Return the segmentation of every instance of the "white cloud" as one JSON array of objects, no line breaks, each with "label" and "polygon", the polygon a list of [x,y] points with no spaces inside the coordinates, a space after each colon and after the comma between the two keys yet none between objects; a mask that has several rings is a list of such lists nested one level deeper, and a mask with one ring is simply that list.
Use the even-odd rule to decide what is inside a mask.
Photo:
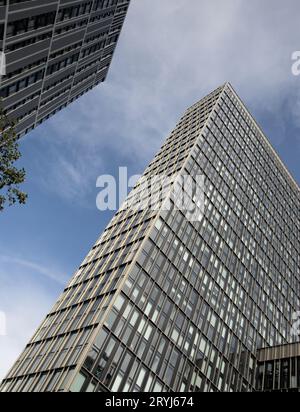
[{"label": "white cloud", "polygon": [[0,294],[0,311],[4,313],[6,317],[6,336],[0,336],[0,381],[6,374],[26,345],[40,323],[52,306],[58,294],[63,288],[66,282],[65,278],[60,271],[44,267],[37,263],[17,258],[1,255],[0,258],[1,265],[0,274],[0,281],[1,285]]},{"label": "white cloud", "polygon": [[56,269],[43,267],[43,266],[35,262],[29,261],[21,258],[4,255],[0,255],[0,261],[2,265],[7,264],[7,270],[11,270],[11,266],[18,268],[21,272],[25,268],[31,270],[32,272],[43,276],[64,286],[67,282],[67,278],[63,274],[58,272]]},{"label": "white cloud", "polygon": [[7,336],[0,336],[0,381],[7,373],[19,356],[45,315],[53,303],[53,298],[45,289],[32,285],[29,289],[25,282],[19,282],[18,287],[15,286],[11,289],[6,289],[6,293],[10,295],[12,303],[3,308],[3,301],[0,306],[6,316],[7,330]]},{"label": "white cloud", "polygon": [[153,155],[185,109],[212,89],[229,80],[249,106],[273,115],[284,138],[285,128],[278,115],[278,111],[290,94],[290,90],[300,84],[291,73],[291,53],[299,48],[298,39],[298,20],[300,5],[298,0],[267,0],[263,1],[229,0],[132,0],[129,12],[108,78],[106,83],[86,95],[68,109],[57,115],[30,139],[28,144],[37,145],[38,134],[43,142],[35,160],[41,167],[40,179],[48,189],[69,200],[84,198],[94,189],[97,176],[106,172],[108,155],[115,153],[118,161],[136,163],[142,169]]}]

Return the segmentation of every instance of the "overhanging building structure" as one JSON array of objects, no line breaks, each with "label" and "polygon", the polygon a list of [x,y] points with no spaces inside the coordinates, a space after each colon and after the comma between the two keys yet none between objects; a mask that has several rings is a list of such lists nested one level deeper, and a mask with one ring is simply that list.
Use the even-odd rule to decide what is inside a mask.
[{"label": "overhanging building structure", "polygon": [[0,97],[3,99],[1,103],[11,119],[17,121],[17,131],[19,135],[26,133],[91,89],[105,80],[127,11],[130,0],[48,0],[0,0],[0,50],[5,53],[6,61],[6,75],[0,78]]},{"label": "overhanging building structure", "polygon": [[[1,391],[138,391],[186,391],[255,391],[257,386],[258,348],[287,344],[298,337],[290,335],[294,320],[293,313],[299,310],[300,193],[299,188],[231,86],[227,83],[188,109],[144,173],[144,179],[166,175],[175,183],[180,176],[190,176],[196,185],[198,175],[204,176],[204,207],[199,219],[191,219],[187,211],[176,207],[177,185],[161,193],[162,203],[157,200],[156,207],[135,208],[130,203],[139,193],[143,193],[141,179],[124,206],[119,210],[80,267],[3,382]],[[199,200],[193,191],[187,203],[197,211]]]}]

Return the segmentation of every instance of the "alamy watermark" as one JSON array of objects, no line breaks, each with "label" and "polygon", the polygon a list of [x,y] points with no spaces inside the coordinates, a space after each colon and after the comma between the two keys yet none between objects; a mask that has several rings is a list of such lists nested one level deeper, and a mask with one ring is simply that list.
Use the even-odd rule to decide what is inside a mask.
[{"label": "alamy watermark", "polygon": [[296,339],[297,341],[300,337],[300,311],[299,311],[292,313],[292,320],[294,321],[291,328],[290,333],[290,337],[292,341]]},{"label": "alamy watermark", "polygon": [[292,65],[292,74],[295,76],[300,76],[300,51],[294,51],[292,55],[292,60],[294,63]]},{"label": "alamy watermark", "polygon": [[6,336],[7,332],[6,325],[6,314],[4,312],[0,311],[0,336]]},{"label": "alamy watermark", "polygon": [[[202,220],[204,212],[204,187],[205,180],[203,175],[192,176],[183,174],[178,176],[156,175],[151,175],[150,177],[137,175],[128,177],[128,172],[126,166],[119,168],[118,182],[114,176],[108,175],[99,176],[97,180],[96,186],[101,189],[97,197],[96,202],[97,208],[101,211],[115,211],[120,207],[123,209],[130,209],[136,211],[147,210],[170,210],[174,208],[183,212],[188,220],[194,222]],[[127,198],[127,194],[129,188],[133,189]]]}]

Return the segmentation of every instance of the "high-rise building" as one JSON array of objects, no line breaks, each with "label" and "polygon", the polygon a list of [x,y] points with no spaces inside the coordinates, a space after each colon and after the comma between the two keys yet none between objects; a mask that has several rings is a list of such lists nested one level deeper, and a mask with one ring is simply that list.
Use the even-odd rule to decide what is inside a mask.
[{"label": "high-rise building", "polygon": [[41,0],[0,0],[0,50],[5,53],[6,67],[6,76],[0,76],[0,96],[3,100],[1,103],[11,118],[17,121],[17,132],[21,135],[29,131],[91,89],[105,80],[127,11],[130,0],[53,0],[49,1]]},{"label": "high-rise building", "polygon": [[[1,385],[1,391],[187,391],[254,391],[256,387],[258,349],[291,342],[294,315],[300,308],[300,254],[300,190],[272,147],[231,86],[227,83],[187,110],[123,205],[113,218]],[[188,181],[187,199],[179,206],[181,181]]]}]

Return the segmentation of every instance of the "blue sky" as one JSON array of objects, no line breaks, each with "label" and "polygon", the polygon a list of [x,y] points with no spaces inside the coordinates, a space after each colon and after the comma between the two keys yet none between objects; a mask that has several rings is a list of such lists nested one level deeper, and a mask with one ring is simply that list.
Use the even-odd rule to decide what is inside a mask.
[{"label": "blue sky", "polygon": [[230,81],[250,110],[297,181],[300,182],[300,77],[291,75],[292,53],[300,48],[298,16],[300,12],[299,0],[251,0],[137,0],[133,0],[106,83],[95,89],[28,135],[21,142],[22,159],[19,164],[27,170],[27,181],[24,188],[29,194],[27,206],[10,208],[0,215],[0,310],[7,314],[7,336],[0,338],[0,379],[6,373],[42,319],[53,304],[69,278],[79,265],[112,216],[111,212],[99,212],[96,208],[96,178],[103,173],[117,175],[119,166],[128,166],[130,176],[142,172],[186,108],[226,81]]}]

